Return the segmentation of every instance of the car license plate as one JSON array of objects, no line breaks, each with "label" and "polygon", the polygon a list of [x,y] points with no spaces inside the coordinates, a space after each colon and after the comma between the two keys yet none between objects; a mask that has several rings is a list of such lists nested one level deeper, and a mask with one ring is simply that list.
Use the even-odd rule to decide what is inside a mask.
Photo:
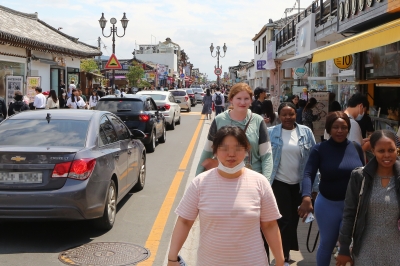
[{"label": "car license plate", "polygon": [[0,172],[0,184],[3,183],[9,183],[34,184],[38,184],[42,183],[43,179],[43,174],[39,172]]}]

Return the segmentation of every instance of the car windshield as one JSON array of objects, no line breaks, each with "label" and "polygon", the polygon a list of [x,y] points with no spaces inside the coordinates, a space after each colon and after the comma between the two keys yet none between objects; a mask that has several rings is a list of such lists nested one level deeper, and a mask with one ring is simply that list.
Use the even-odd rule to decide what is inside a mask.
[{"label": "car windshield", "polygon": [[143,102],[139,100],[131,100],[127,101],[127,100],[116,99],[114,100],[101,100],[97,103],[96,108],[97,110],[108,111],[113,113],[124,112],[133,112],[137,113],[143,110]]},{"label": "car windshield", "polygon": [[153,98],[153,100],[157,101],[161,101],[166,99],[166,95],[156,94],[140,94],[143,95],[149,96]]},{"label": "car windshield", "polygon": [[171,93],[175,96],[186,96],[186,92],[184,91],[175,91],[177,90],[173,91],[175,90],[171,91]]},{"label": "car windshield", "polygon": [[0,146],[19,146],[36,147],[40,146],[43,147],[55,146],[84,147],[88,129],[89,121],[83,120],[66,120],[62,119],[60,120],[52,119],[48,122],[47,120],[43,119],[20,120],[16,119],[10,119],[3,122],[0,126]]},{"label": "car windshield", "polygon": [[193,90],[189,89],[185,91],[189,94],[194,94]]}]

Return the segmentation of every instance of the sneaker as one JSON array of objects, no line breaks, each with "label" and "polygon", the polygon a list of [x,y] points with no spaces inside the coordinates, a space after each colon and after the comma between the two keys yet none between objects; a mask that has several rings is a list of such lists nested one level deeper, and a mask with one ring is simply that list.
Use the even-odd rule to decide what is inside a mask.
[{"label": "sneaker", "polygon": [[180,264],[180,266],[187,266],[187,265],[183,259],[179,254],[178,256],[178,260]]},{"label": "sneaker", "polygon": [[284,265],[285,266],[290,266],[289,262],[285,262]]}]

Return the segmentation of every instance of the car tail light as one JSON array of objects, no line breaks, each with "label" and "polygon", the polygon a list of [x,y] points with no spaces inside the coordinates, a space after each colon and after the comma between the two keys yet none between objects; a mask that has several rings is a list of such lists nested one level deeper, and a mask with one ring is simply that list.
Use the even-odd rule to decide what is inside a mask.
[{"label": "car tail light", "polygon": [[189,98],[186,96],[185,97],[185,101],[188,101]]},{"label": "car tail light", "polygon": [[201,93],[201,96],[205,96],[205,94],[203,93]]},{"label": "car tail light", "polygon": [[164,107],[166,110],[169,110],[171,106],[169,104],[165,104]]},{"label": "car tail light", "polygon": [[53,178],[57,178],[64,177],[79,180],[85,180],[90,177],[93,171],[96,164],[96,159],[78,159],[80,160],[75,160],[71,162],[67,162],[56,164],[53,170],[52,177]]},{"label": "car tail light", "polygon": [[146,114],[140,114],[139,116],[139,120],[143,122],[146,122],[150,120],[150,116]]}]

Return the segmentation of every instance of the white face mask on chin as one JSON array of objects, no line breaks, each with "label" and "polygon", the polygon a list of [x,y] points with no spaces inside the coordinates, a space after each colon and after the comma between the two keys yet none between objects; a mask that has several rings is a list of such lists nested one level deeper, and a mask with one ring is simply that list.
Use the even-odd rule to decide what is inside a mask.
[{"label": "white face mask on chin", "polygon": [[218,169],[228,174],[234,174],[238,172],[244,168],[245,166],[245,165],[244,161],[243,161],[237,165],[235,167],[231,168],[224,166],[219,160]]}]

